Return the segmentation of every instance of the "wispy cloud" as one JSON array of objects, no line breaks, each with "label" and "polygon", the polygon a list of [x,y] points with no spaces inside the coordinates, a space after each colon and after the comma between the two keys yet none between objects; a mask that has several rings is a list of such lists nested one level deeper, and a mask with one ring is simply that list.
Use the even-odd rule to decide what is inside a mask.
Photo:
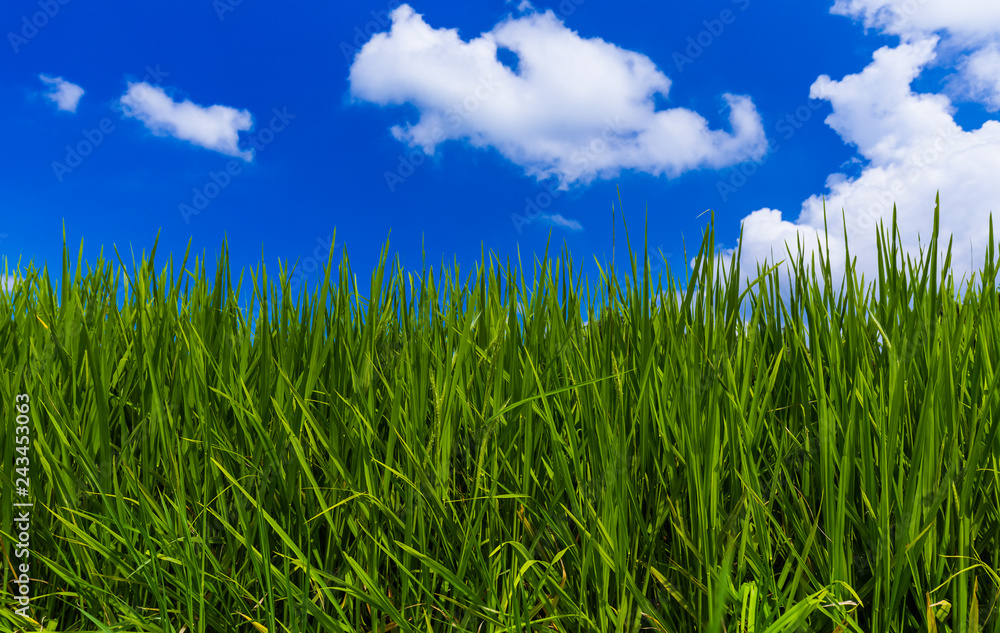
[{"label": "wispy cloud", "polygon": [[156,136],[170,136],[226,155],[238,157],[248,162],[253,160],[253,150],[240,151],[238,145],[238,132],[251,130],[253,124],[250,112],[222,105],[200,106],[188,100],[181,102],[174,101],[163,89],[144,82],[135,83],[129,82],[127,91],[119,100],[126,116],[138,119]]},{"label": "wispy cloud", "polygon": [[[764,156],[767,144],[760,116],[749,97],[725,94],[732,131],[712,130],[704,116],[685,108],[657,110],[654,95],[668,96],[672,83],[648,57],[597,38],[585,39],[565,26],[551,10],[541,14],[522,2],[526,14],[516,18],[510,16],[479,37],[463,42],[456,29],[430,27],[409,5],[402,5],[391,12],[391,32],[375,34],[358,52],[350,69],[350,94],[356,99],[383,105],[414,104],[421,114],[417,124],[392,127],[394,137],[433,156],[436,145],[448,140],[463,140],[478,148],[491,147],[539,181],[557,177],[562,190],[577,182],[587,184],[598,178],[613,178],[626,169],[671,177],[699,168],[721,168]],[[517,58],[516,72],[499,60],[500,53]]]},{"label": "wispy cloud", "polygon": [[549,215],[542,215],[540,219],[555,226],[566,228],[573,231],[578,231],[583,230],[583,226],[578,221],[565,218],[559,214],[553,214]]},{"label": "wispy cloud", "polygon": [[517,10],[520,12],[524,12],[529,11],[535,8],[529,0],[520,0],[519,2],[516,0],[506,0],[506,4],[510,5],[517,2]]},{"label": "wispy cloud", "polygon": [[39,79],[50,87],[45,96],[50,100],[56,104],[59,110],[71,112],[76,112],[77,107],[81,97],[85,92],[83,88],[65,80],[61,77],[52,77],[44,74],[40,74]]},{"label": "wispy cloud", "polygon": [[961,69],[955,83],[958,87],[958,95],[983,104],[990,113],[1000,111],[1000,47],[993,43],[975,51],[962,62]]}]

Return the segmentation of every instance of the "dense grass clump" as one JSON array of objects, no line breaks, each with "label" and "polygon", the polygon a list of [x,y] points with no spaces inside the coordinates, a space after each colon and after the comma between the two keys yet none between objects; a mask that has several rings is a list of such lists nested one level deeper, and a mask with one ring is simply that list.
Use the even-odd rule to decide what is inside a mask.
[{"label": "dense grass clump", "polygon": [[776,269],[763,267],[744,294],[739,266],[717,268],[710,227],[684,290],[670,272],[654,286],[635,265],[624,280],[603,268],[598,302],[576,277],[569,254],[537,264],[534,288],[526,286],[523,270],[488,260],[463,280],[457,269],[413,277],[383,255],[368,287],[359,288],[346,259],[313,290],[292,301],[286,270],[274,281],[263,268],[252,276],[254,330],[238,306],[224,249],[213,285],[199,261],[176,277],[172,262],[156,275],[152,255],[132,268],[126,305],[116,303],[123,272],[102,260],[83,277],[80,256],[72,277],[66,249],[58,292],[46,272],[29,267],[0,302],[0,400],[12,421],[16,393],[30,396],[31,622],[14,614],[15,467],[15,424],[0,426],[4,568],[0,629],[84,631],[524,631],[815,632],[998,631],[1000,310],[992,245],[979,276],[958,299],[950,270],[950,251],[938,270],[937,218],[927,257],[901,262],[899,232],[880,227],[878,287],[861,287],[852,270],[835,289],[827,253],[817,264],[797,257],[789,289]]}]

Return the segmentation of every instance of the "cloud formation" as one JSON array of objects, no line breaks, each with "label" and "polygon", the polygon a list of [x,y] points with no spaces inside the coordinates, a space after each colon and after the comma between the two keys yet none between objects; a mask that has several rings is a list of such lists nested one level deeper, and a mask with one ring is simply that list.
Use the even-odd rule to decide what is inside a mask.
[{"label": "cloud formation", "polygon": [[227,155],[241,158],[248,162],[253,160],[253,150],[240,151],[238,145],[238,132],[251,130],[253,123],[249,111],[221,105],[203,106],[197,105],[188,100],[176,103],[163,89],[144,82],[138,83],[129,82],[127,91],[119,100],[126,116],[138,119],[156,136],[170,136]]},{"label": "cloud formation", "polygon": [[80,99],[85,92],[83,88],[65,80],[61,77],[52,77],[44,74],[40,74],[39,79],[50,87],[45,96],[57,105],[58,109],[61,110],[75,113]]},{"label": "cloud formation", "polygon": [[837,0],[830,13],[846,16],[862,21],[867,28],[874,28],[909,40],[922,38],[940,31],[945,31],[949,36],[968,42],[986,42],[1000,31],[1000,4],[992,0],[951,0],[944,2],[937,0]]},{"label": "cloud formation", "polygon": [[584,229],[581,223],[575,220],[565,218],[560,214],[542,215],[542,220],[554,226],[568,229],[572,231],[580,231]]},{"label": "cloud formation", "polygon": [[[433,28],[407,4],[393,10],[391,31],[374,35],[358,52],[350,69],[350,94],[355,100],[387,105],[413,104],[421,114],[418,123],[391,127],[393,137],[432,156],[440,142],[462,139],[477,148],[492,148],[540,181],[555,177],[563,191],[574,183],[588,184],[598,178],[613,178],[625,169],[671,177],[699,168],[721,168],[762,157],[768,147],[760,116],[749,97],[725,94],[731,131],[711,129],[706,118],[686,108],[656,109],[654,95],[668,97],[672,81],[647,57],[597,38],[585,39],[566,27],[550,9],[541,15],[522,2],[520,18],[510,16],[479,37],[466,42],[459,37],[457,29]],[[516,72],[499,60],[513,55],[517,57]]]},{"label": "cloud formation", "polygon": [[10,275],[0,274],[0,288],[3,288],[6,292],[10,293],[13,289],[15,284],[18,280],[16,276]]},{"label": "cloud formation", "polygon": [[996,44],[992,44],[975,51],[963,61],[959,78],[960,94],[981,103],[991,112],[1000,111],[1000,48]]},{"label": "cloud formation", "polygon": [[756,269],[753,261],[786,259],[786,241],[794,254],[798,237],[804,239],[807,262],[822,232],[824,195],[830,230],[829,244],[836,276],[844,271],[842,210],[852,257],[857,257],[858,270],[870,282],[878,272],[875,227],[879,220],[891,224],[894,203],[898,208],[898,224],[906,253],[916,256],[919,244],[926,246],[932,230],[935,194],[941,192],[941,255],[953,235],[953,268],[957,282],[981,267],[987,244],[989,214],[1000,209],[1000,121],[990,120],[977,129],[965,130],[955,120],[956,108],[946,94],[923,94],[912,91],[912,83],[937,60],[943,41],[962,37],[972,48],[971,61],[959,62],[960,72],[977,79],[977,99],[996,110],[998,70],[990,65],[996,47],[981,43],[985,34],[1000,32],[1000,4],[957,0],[945,6],[924,1],[921,11],[903,12],[917,1],[839,0],[832,11],[864,20],[865,24],[902,37],[898,46],[880,48],[864,70],[837,80],[821,75],[810,88],[810,98],[828,100],[834,110],[825,122],[856,150],[864,167],[856,178],[840,173],[827,177],[827,193],[810,196],[803,204],[797,221],[783,220],[781,212],[768,207],[752,212],[741,221],[745,233],[742,263],[745,275]]}]

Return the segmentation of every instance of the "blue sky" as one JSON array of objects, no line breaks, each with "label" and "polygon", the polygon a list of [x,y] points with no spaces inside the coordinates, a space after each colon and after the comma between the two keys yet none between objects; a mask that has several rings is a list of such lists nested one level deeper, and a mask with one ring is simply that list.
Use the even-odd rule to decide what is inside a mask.
[{"label": "blue sky", "polygon": [[[942,190],[942,227],[955,236],[957,270],[981,260],[988,215],[1000,206],[1000,4],[992,0],[847,0],[794,3],[724,0],[694,3],[579,0],[463,3],[440,1],[277,4],[229,0],[147,3],[10,0],[0,7],[5,42],[0,72],[6,150],[0,153],[0,258],[59,269],[63,224],[74,256],[82,238],[87,262],[119,252],[128,265],[150,249],[159,232],[158,269],[170,253],[179,261],[188,245],[212,267],[226,237],[235,274],[263,262],[275,276],[279,260],[299,263],[293,286],[316,285],[336,228],[336,260],[345,248],[363,287],[386,239],[408,269],[456,262],[469,272],[484,252],[530,264],[551,237],[554,255],[566,244],[593,284],[598,275],[594,261],[611,258],[612,207],[621,197],[633,244],[641,246],[647,212],[650,247],[683,276],[685,240],[691,257],[714,210],[719,246],[731,249],[745,227],[744,266],[800,236],[814,244],[825,195],[838,251],[843,208],[861,270],[875,271],[873,225],[898,203],[904,242],[913,247],[929,233],[935,192]],[[619,214],[617,264],[627,263]]]}]

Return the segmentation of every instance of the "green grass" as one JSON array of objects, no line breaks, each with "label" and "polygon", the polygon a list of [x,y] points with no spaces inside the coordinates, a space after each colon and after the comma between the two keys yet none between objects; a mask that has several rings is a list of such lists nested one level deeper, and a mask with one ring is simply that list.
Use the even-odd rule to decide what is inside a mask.
[{"label": "green grass", "polygon": [[524,268],[486,258],[465,278],[455,269],[408,274],[384,252],[369,284],[359,287],[346,259],[297,302],[290,296],[287,269],[275,279],[262,268],[252,275],[254,332],[240,306],[224,251],[212,285],[200,260],[154,268],[155,251],[129,271],[129,298],[122,308],[116,301],[124,270],[101,259],[84,275],[81,254],[72,277],[65,246],[61,285],[54,291],[48,271],[28,266],[11,292],[0,295],[0,402],[11,413],[16,393],[30,395],[32,623],[13,615],[14,423],[1,426],[3,576],[0,629],[87,631],[532,631],[806,632],[998,631],[998,504],[1000,320],[993,249],[963,296],[956,295],[949,258],[938,268],[937,213],[927,256],[902,263],[896,226],[879,228],[880,284],[861,288],[853,272],[835,289],[828,254],[815,263],[795,258],[792,286],[773,267],[743,294],[739,267],[719,270],[710,227],[678,303],[679,281],[669,273],[654,286],[635,255],[627,277],[602,268],[598,300],[576,273],[569,253],[535,263],[536,285],[527,287]]}]

